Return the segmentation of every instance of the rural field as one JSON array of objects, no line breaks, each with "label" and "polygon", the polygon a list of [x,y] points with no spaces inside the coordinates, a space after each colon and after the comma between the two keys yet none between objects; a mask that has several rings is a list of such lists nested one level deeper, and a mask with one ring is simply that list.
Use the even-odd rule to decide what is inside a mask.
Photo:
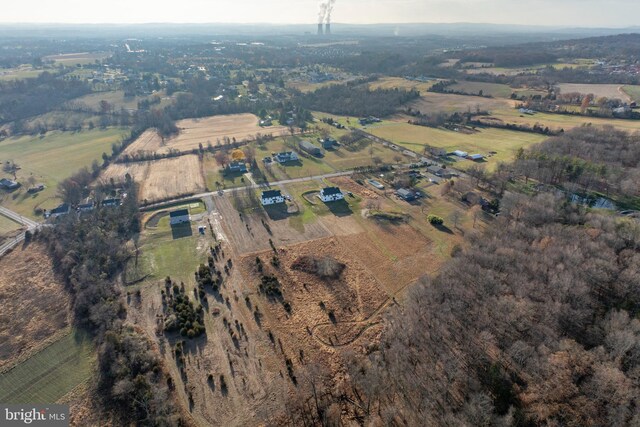
[{"label": "rural field", "polygon": [[105,101],[112,105],[116,112],[120,110],[121,108],[137,110],[138,106],[137,105],[138,101],[146,98],[142,97],[124,97],[124,90],[118,90],[116,91],[100,92],[92,93],[72,100],[73,103],[80,103],[84,104],[95,111],[99,111],[101,101]]},{"label": "rural field", "polygon": [[30,78],[34,78],[39,76],[45,70],[36,70],[29,68],[12,68],[8,69],[0,69],[0,81],[20,80]]},{"label": "rural field", "polygon": [[62,281],[53,274],[54,267],[44,245],[33,243],[25,247],[21,245],[0,259],[0,302],[2,309],[0,316],[0,401],[4,403],[54,403],[79,384],[89,379],[94,365],[95,356],[92,341],[71,327],[71,298]]},{"label": "rural field", "polygon": [[[184,352],[187,356],[183,368],[179,369],[171,351],[164,351],[165,360],[177,384],[176,390],[186,402],[191,395],[191,414],[197,422],[216,425],[231,424],[250,425],[281,410],[292,379],[286,375],[285,359],[292,358],[294,371],[311,362],[332,375],[338,374],[344,354],[355,351],[380,333],[382,315],[406,286],[426,271],[434,271],[444,257],[431,255],[436,246],[409,223],[396,225],[377,222],[362,215],[361,204],[364,199],[384,197],[346,178],[338,178],[329,182],[308,182],[287,186],[282,191],[293,196],[294,210],[248,208],[238,211],[234,194],[214,197],[215,210],[209,217],[216,231],[216,240],[208,233],[175,238],[164,216],[158,223],[150,219],[142,233],[138,277],[151,273],[138,287],[141,291],[141,305],[130,304],[129,319],[142,327],[167,350],[175,338],[157,334],[157,315],[162,316],[160,292],[164,277],[168,276],[185,285],[187,295],[194,295],[195,282],[193,273],[201,262],[205,262],[211,245],[222,244],[222,256],[213,261],[220,267],[220,262],[232,266],[218,293],[206,288],[204,323],[208,336],[187,341]],[[338,278],[328,280],[292,267],[302,259],[327,256],[345,265],[345,270]],[[329,207],[312,197],[313,204],[302,195],[330,184],[338,185],[346,191],[354,191],[355,196],[339,207]],[[277,300],[270,300],[256,290],[263,275],[274,275],[281,282],[283,299],[292,307],[289,314]],[[393,200],[382,204],[390,209],[401,209]],[[256,271],[256,258],[260,258],[264,266],[262,272]],[[276,267],[270,261],[275,255],[279,261]],[[223,376],[226,381],[223,389],[219,382]],[[273,242],[278,251],[271,249],[269,240]],[[231,335],[227,324],[235,325]]]},{"label": "rural field", "polygon": [[589,124],[595,126],[613,126],[616,128],[630,132],[640,130],[640,121],[635,120],[615,119],[609,119],[593,117],[586,117],[574,115],[569,115],[538,112],[532,115],[522,114],[517,109],[502,109],[493,111],[490,116],[478,116],[477,118],[488,121],[495,120],[501,121],[505,123],[525,124],[531,126],[537,124],[548,127],[552,130],[558,131],[561,129],[568,130],[577,127]]},{"label": "rural field", "polygon": [[[0,301],[2,308],[0,315],[0,370],[3,370],[37,350],[55,336],[57,332],[68,327],[70,314],[70,297],[62,281],[52,275],[53,263],[47,254],[44,245],[33,243],[25,247],[20,245],[0,259]],[[56,301],[55,305],[50,304],[52,300]]]},{"label": "rural field", "polygon": [[[519,148],[528,146],[543,141],[547,136],[538,134],[491,128],[479,129],[470,133],[457,132],[443,129],[438,129],[398,122],[385,122],[383,126],[369,128],[369,132],[379,137],[384,138],[418,153],[422,153],[425,146],[441,148],[449,152],[459,149],[472,154],[478,153],[487,156],[492,150],[496,153],[487,159],[487,166],[490,170],[500,161],[507,161],[512,160],[515,153]],[[455,166],[462,168],[473,163],[469,161],[462,161]]]},{"label": "rural field", "polygon": [[81,52],[79,53],[73,53],[54,55],[47,56],[43,57],[43,61],[48,61],[60,64],[67,66],[75,66],[78,64],[83,65],[96,63],[95,62],[97,59],[99,61],[107,58],[111,56],[111,53],[107,52],[99,53]]},{"label": "rural field", "polygon": [[112,163],[103,173],[100,179],[107,182],[111,179],[117,182],[123,182],[127,173],[140,185],[139,200],[148,202],[159,201],[190,194],[204,192],[206,188],[200,161],[197,155],[185,155],[179,157],[142,162],[122,163]]},{"label": "rural field", "polygon": [[225,137],[238,140],[251,139],[258,133],[279,135],[287,132],[287,128],[282,126],[260,127],[258,117],[250,114],[212,116],[207,118],[182,120],[176,123],[179,130],[178,135],[164,140],[153,130],[149,130],[144,133],[123,152],[130,155],[138,152],[150,152],[165,153],[171,150],[184,151],[190,151],[198,148],[201,143],[205,148],[210,144],[214,146]]},{"label": "rural field", "polygon": [[89,380],[95,367],[95,355],[93,343],[90,338],[77,331],[71,330],[68,334],[33,355],[18,365],[0,375],[0,401],[4,403],[49,403],[56,402],[80,384]]},{"label": "rural field", "polygon": [[[112,144],[118,142],[127,135],[127,130],[123,128],[110,128],[105,130],[87,130],[79,132],[50,132],[43,136],[28,136],[6,139],[0,143],[0,161],[4,163],[9,160],[14,162],[21,168],[17,174],[18,181],[22,183],[22,187],[11,193],[1,192],[2,204],[8,208],[26,216],[35,217],[34,209],[38,207],[47,209],[55,207],[59,202],[56,196],[58,183],[84,167],[90,167],[94,160],[101,162],[102,152],[110,153]],[[36,183],[42,183],[46,185],[46,190],[33,194],[27,194],[28,180],[31,175]],[[4,172],[0,172],[0,177],[12,177]]]},{"label": "rural field", "polygon": [[394,89],[396,88],[405,90],[409,90],[413,89],[417,90],[423,94],[426,93],[429,88],[439,80],[434,79],[430,81],[424,82],[415,81],[397,77],[383,77],[373,82],[369,83],[369,88],[373,90],[378,89]]},{"label": "rural field", "polygon": [[423,94],[419,99],[408,104],[412,108],[426,114],[432,113],[443,112],[448,113],[474,111],[478,109],[491,112],[495,110],[513,108],[516,103],[512,100],[459,95],[428,92]]},{"label": "rural field", "polygon": [[497,98],[509,98],[513,92],[520,96],[525,95],[525,96],[539,94],[544,96],[547,92],[524,88],[512,88],[508,85],[495,83],[475,82],[469,81],[459,81],[455,84],[450,86],[446,89],[476,94],[482,91],[484,95],[488,95]]},{"label": "rural field", "polygon": [[631,100],[630,96],[623,90],[624,86],[615,84],[586,84],[562,83],[557,85],[560,89],[561,93],[572,93],[574,92],[584,94],[593,94],[597,98],[605,97],[608,98],[615,98],[620,99],[625,102],[630,102]]}]

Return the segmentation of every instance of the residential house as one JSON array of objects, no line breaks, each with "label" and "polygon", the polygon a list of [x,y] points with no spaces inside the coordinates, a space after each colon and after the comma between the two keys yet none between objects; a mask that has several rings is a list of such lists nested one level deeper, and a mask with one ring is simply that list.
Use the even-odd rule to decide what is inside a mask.
[{"label": "residential house", "polygon": [[415,193],[412,190],[404,188],[402,188],[398,190],[397,189],[396,194],[397,196],[408,202],[415,200],[417,197]]},{"label": "residential house", "polygon": [[436,165],[432,165],[427,167],[427,171],[432,174],[438,177],[445,177],[446,174],[447,176],[447,171],[444,169]]},{"label": "residential house", "polygon": [[246,165],[246,163],[239,161],[233,161],[227,165],[226,172],[229,173],[245,173],[248,171]]},{"label": "residential house", "polygon": [[190,221],[190,217],[188,209],[181,209],[174,211],[170,212],[170,225],[174,225],[191,222]]},{"label": "residential house", "polygon": [[297,153],[292,151],[287,151],[289,152],[284,152],[278,153],[273,156],[275,161],[282,164],[283,163],[298,161],[299,159]]},{"label": "residential house", "polygon": [[13,190],[19,187],[20,185],[18,182],[4,178],[0,179],[0,188],[3,188],[9,190]]},{"label": "residential house", "polygon": [[106,199],[102,201],[102,206],[105,207],[117,207],[121,206],[122,202],[121,199],[117,198],[113,198],[109,199]]},{"label": "residential house", "polygon": [[70,211],[70,205],[66,203],[64,203],[51,210],[45,212],[44,216],[46,217],[44,218],[55,218],[60,216],[67,215]]},{"label": "residential house", "polygon": [[262,193],[261,200],[262,205],[264,206],[276,204],[283,203],[285,202],[285,198],[281,194],[280,190],[267,190]]},{"label": "residential house", "polygon": [[85,199],[83,203],[82,203],[77,206],[77,210],[80,212],[87,212],[91,211],[95,209],[95,205],[94,201],[90,198],[86,198],[88,199]]},{"label": "residential house", "polygon": [[326,187],[320,190],[319,198],[324,202],[329,202],[342,200],[344,199],[344,195],[338,187]]}]

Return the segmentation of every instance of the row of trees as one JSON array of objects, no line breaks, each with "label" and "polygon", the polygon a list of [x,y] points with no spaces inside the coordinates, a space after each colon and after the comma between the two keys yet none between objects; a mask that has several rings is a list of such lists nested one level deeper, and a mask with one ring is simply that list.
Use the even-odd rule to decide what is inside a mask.
[{"label": "row of trees", "polygon": [[[172,425],[178,422],[179,414],[171,399],[161,360],[154,350],[152,344],[145,335],[126,322],[126,309],[118,284],[118,278],[130,256],[127,244],[139,231],[136,184],[129,180],[123,189],[128,195],[119,208],[103,207],[79,216],[69,215],[59,218],[55,227],[44,229],[42,233],[48,245],[58,274],[65,279],[73,295],[73,308],[77,323],[93,333],[98,347],[99,376],[97,393],[105,407],[115,409],[121,424],[132,422],[142,425]],[[95,190],[97,198],[111,196],[114,189],[107,186]],[[77,185],[82,185],[89,178],[84,173],[70,179]],[[76,197],[68,190],[62,190],[65,201],[72,202]]]}]

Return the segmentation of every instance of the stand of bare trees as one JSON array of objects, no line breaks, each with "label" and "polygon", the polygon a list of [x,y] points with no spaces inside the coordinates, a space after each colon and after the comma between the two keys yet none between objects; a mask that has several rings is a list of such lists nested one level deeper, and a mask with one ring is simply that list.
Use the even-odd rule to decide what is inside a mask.
[{"label": "stand of bare trees", "polygon": [[597,425],[635,425],[639,424],[640,368],[640,224],[632,220],[594,214],[548,194],[532,197],[508,193],[503,200],[503,216],[488,234],[473,237],[469,248],[455,257],[433,281],[425,278],[412,290],[403,308],[395,310],[389,317],[380,348],[358,362],[351,375],[361,406],[368,408],[367,415],[387,425],[561,425],[574,426]]}]

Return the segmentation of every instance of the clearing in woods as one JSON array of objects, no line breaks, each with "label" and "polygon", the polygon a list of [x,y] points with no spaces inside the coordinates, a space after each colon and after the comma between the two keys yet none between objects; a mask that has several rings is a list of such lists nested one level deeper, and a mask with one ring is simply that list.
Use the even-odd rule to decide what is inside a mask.
[{"label": "clearing in woods", "polygon": [[259,117],[252,114],[238,114],[234,115],[223,115],[197,119],[186,119],[175,123],[180,130],[177,135],[164,140],[153,130],[146,131],[124,151],[124,154],[133,155],[138,152],[149,152],[166,153],[171,150],[175,150],[183,152],[198,149],[200,144],[204,147],[211,145],[216,146],[218,142],[222,143],[224,136],[238,141],[254,138],[256,134],[271,134],[278,136],[287,132],[287,128],[283,126],[259,127]]},{"label": "clearing in woods", "polygon": [[[2,204],[8,208],[28,217],[35,217],[33,209],[37,207],[50,209],[58,205],[61,201],[57,197],[57,184],[84,167],[90,167],[94,160],[101,161],[102,152],[110,153],[112,144],[120,141],[122,137],[127,136],[127,128],[110,128],[105,130],[96,129],[77,132],[49,132],[43,136],[28,136],[6,139],[0,143],[0,162],[11,160],[21,168],[17,173],[18,180],[22,185],[19,189],[11,193],[0,192]],[[46,185],[45,190],[32,194],[26,193],[29,186],[28,180],[31,175],[36,183],[42,183]],[[14,178],[12,176],[0,171],[0,177]]]},{"label": "clearing in woods", "polygon": [[117,182],[123,182],[127,173],[140,185],[139,200],[148,202],[159,201],[186,195],[204,192],[206,188],[200,161],[197,155],[185,155],[178,157],[145,162],[119,163],[111,164],[101,176],[103,182],[112,179]]}]

